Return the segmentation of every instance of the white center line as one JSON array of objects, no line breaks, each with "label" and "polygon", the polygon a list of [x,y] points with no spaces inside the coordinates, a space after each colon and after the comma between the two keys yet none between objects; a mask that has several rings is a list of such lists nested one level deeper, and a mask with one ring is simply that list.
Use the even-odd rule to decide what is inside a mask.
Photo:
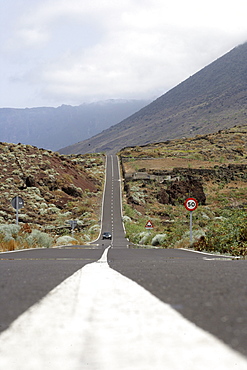
[{"label": "white center line", "polygon": [[188,321],[168,305],[162,302],[137,284],[108,267],[107,259],[108,247],[98,262],[86,265],[52,291],[43,299],[20,316],[0,337],[0,369],[17,370],[21,369],[28,370],[57,370],[151,370],[206,370],[210,369],[225,370],[247,370],[247,360],[215,338]]}]

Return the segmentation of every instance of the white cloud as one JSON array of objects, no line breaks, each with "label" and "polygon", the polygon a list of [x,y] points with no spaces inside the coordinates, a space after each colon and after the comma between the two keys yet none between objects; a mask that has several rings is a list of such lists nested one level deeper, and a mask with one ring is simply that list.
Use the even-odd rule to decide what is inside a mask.
[{"label": "white cloud", "polygon": [[[11,11],[15,4],[15,0],[9,0],[3,11],[9,10],[9,22],[4,25],[7,31],[1,41],[2,57],[1,66],[6,72],[2,80],[7,91],[1,105],[16,106],[79,104],[84,101],[108,98],[155,98],[238,44],[247,41],[247,26],[245,18],[247,7],[245,0],[237,0],[233,3],[227,3],[222,0],[209,0],[203,4],[194,0],[175,0],[171,2],[160,0],[104,0],[92,0],[88,2],[81,0],[51,0],[47,1],[39,0],[35,2],[25,0],[11,18]],[[22,87],[23,94],[19,94]]]}]

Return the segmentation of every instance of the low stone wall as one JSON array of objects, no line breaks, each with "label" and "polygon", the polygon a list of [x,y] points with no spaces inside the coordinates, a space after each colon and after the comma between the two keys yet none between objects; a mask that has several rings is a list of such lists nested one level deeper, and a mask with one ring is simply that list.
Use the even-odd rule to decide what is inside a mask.
[{"label": "low stone wall", "polygon": [[175,168],[171,171],[165,170],[151,170],[147,172],[138,172],[129,174],[125,173],[124,177],[126,181],[141,180],[156,180],[160,182],[171,182],[176,181],[182,179],[186,180],[188,178],[193,177],[202,180],[207,181],[214,180],[218,180],[226,182],[235,181],[247,181],[247,165],[238,165],[230,164],[227,166],[216,166],[210,169],[203,169],[181,168]]}]

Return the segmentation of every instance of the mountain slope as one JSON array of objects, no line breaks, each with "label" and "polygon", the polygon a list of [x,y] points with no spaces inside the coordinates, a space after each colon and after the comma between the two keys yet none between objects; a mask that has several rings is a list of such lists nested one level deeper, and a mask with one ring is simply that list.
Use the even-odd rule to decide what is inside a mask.
[{"label": "mountain slope", "polygon": [[140,109],[150,102],[140,100],[109,100],[100,102],[73,106],[63,105],[57,108],[47,107],[32,108],[21,109],[5,108],[0,109],[0,141],[5,142],[29,144],[48,149],[57,150],[57,149],[74,143],[80,140],[84,140],[117,123]]},{"label": "mountain slope", "polygon": [[116,125],[85,141],[60,150],[63,153],[80,153],[106,151],[110,153],[116,152],[122,148],[128,146],[143,145],[147,143],[163,141],[176,138],[187,137],[197,134],[203,134],[247,123],[247,43],[235,48],[195,74],[138,112]]},{"label": "mountain slope", "polygon": [[[189,213],[184,206],[186,199],[192,197],[198,200],[199,205],[193,214],[193,249],[203,251],[223,253],[247,258],[247,124],[209,134],[141,146],[125,148],[119,152],[119,156],[123,175],[123,219],[125,223],[126,235],[131,242],[147,245],[158,245],[169,248],[191,248],[189,226]],[[151,233],[144,229],[148,219],[155,225]]]},{"label": "mountain slope", "polygon": [[[105,160],[104,156],[91,154],[86,155],[66,156],[53,152],[27,145],[0,143],[0,164],[1,172],[0,177],[1,181],[0,186],[0,201],[1,205],[0,214],[0,225],[15,223],[15,211],[11,204],[11,200],[18,195],[24,200],[24,206],[19,212],[19,220],[20,224],[27,223],[44,231],[48,229],[57,233],[64,228],[66,228],[66,221],[76,219],[85,233],[88,227],[98,227],[99,213],[101,207],[105,168]],[[0,250],[1,248],[1,236],[0,238]]]}]

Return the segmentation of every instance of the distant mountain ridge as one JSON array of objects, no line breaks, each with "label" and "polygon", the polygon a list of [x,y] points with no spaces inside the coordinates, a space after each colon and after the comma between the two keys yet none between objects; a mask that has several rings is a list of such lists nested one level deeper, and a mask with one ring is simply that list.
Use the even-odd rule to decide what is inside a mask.
[{"label": "distant mountain ridge", "polygon": [[28,144],[47,149],[56,150],[60,148],[88,138],[117,123],[137,111],[150,102],[145,100],[134,100],[113,99],[109,100],[75,106],[63,105],[57,108],[49,107],[25,108],[26,109],[4,108],[0,108],[0,141],[3,142]]},{"label": "distant mountain ridge", "polygon": [[89,139],[71,146],[61,149],[60,152],[65,154],[76,153],[99,152],[104,151],[110,153],[114,153],[127,146],[144,145],[148,143],[164,141],[184,137],[189,137],[194,135],[211,133],[238,125],[243,125],[247,123],[247,42],[242,45],[238,46],[169,91],[156,100],[121,122]]}]

